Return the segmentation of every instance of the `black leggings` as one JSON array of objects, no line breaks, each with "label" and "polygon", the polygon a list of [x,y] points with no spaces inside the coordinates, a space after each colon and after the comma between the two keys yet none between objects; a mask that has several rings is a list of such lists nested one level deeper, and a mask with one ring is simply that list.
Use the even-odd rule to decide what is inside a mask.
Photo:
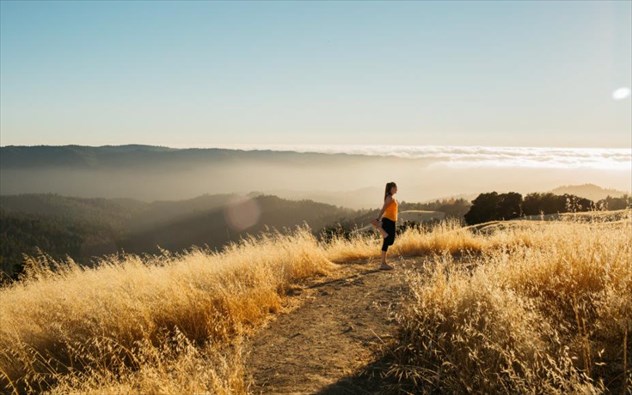
[{"label": "black leggings", "polygon": [[387,218],[382,218],[381,226],[389,235],[383,240],[382,251],[386,252],[388,249],[388,247],[394,243],[396,230],[395,222]]}]

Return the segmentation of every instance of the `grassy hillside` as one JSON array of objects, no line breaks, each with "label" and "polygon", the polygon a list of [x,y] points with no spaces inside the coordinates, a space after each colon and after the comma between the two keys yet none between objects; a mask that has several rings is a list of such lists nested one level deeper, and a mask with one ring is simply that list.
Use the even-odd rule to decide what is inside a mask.
[{"label": "grassy hillside", "polygon": [[[124,251],[134,253],[159,253],[158,247],[174,251],[181,251],[193,245],[206,245],[212,248],[219,248],[248,234],[257,234],[270,227],[282,230],[307,222],[315,234],[327,227],[331,227],[339,223],[349,229],[368,224],[378,210],[354,210],[309,200],[291,201],[274,196],[251,193],[251,197],[259,213],[256,224],[246,229],[235,229],[227,222],[226,209],[232,205],[237,195],[231,194],[202,195],[192,199],[176,201],[155,201],[149,203],[131,199],[89,199],[48,194],[32,194],[0,196],[0,270],[6,276],[14,276],[19,272],[23,262],[23,254],[36,255],[41,250],[57,259],[63,258],[67,254],[78,263],[90,265],[93,257]],[[401,202],[401,210],[420,207],[444,212],[449,216],[458,216],[467,211],[468,203],[462,200],[443,200],[424,204]]]},{"label": "grassy hillside", "polygon": [[568,215],[551,222],[512,221],[483,225],[478,252],[459,259],[450,254],[438,255],[423,274],[411,273],[408,279],[411,301],[399,315],[400,333],[389,375],[398,379],[402,388],[425,393],[600,393],[605,391],[624,393],[632,389],[631,351],[632,307],[632,224],[630,210],[616,213],[591,215]]},{"label": "grassy hillside", "polygon": [[38,392],[47,388],[63,394],[70,390],[120,392],[130,388],[140,392],[242,392],[245,386],[233,363],[223,364],[238,359],[237,347],[223,350],[242,333],[260,325],[270,312],[278,311],[283,293],[290,284],[303,278],[326,273],[332,266],[307,230],[302,230],[289,237],[270,236],[233,245],[219,254],[199,249],[180,255],[141,257],[129,255],[122,260],[104,259],[98,268],[85,269],[71,263],[60,264],[51,269],[52,262],[30,262],[27,278],[0,291],[0,367],[1,385],[7,390]]},{"label": "grassy hillside", "polygon": [[159,252],[158,246],[174,251],[181,251],[194,245],[206,245],[212,248],[220,248],[232,241],[237,241],[248,233],[255,234],[265,230],[266,226],[281,230],[285,227],[290,228],[307,222],[316,233],[324,226],[355,215],[356,211],[307,200],[290,201],[266,195],[252,196],[259,213],[258,222],[248,229],[232,229],[226,219],[225,210],[237,195],[231,194],[203,195],[193,199],[178,201],[155,201],[150,203],[129,199],[88,199],[47,194],[0,196],[0,270],[10,277],[19,271],[23,261],[23,254],[33,255],[38,253],[38,248],[56,258],[62,258],[67,254],[78,263],[89,264],[92,257],[119,252],[146,253]]},{"label": "grassy hillside", "polygon": [[120,246],[128,252],[158,252],[156,245],[169,250],[181,250],[194,245],[207,245],[213,248],[220,248],[229,242],[236,241],[248,234],[257,234],[271,228],[283,231],[306,222],[316,233],[326,225],[344,220],[354,215],[356,211],[308,200],[298,201],[290,201],[273,196],[260,195],[253,198],[252,202],[257,208],[259,215],[256,223],[246,229],[235,229],[227,218],[225,209],[226,205],[230,205],[229,201],[214,209],[203,211],[196,211],[159,223],[155,223],[151,226],[145,225],[139,229],[138,225],[131,225],[130,230],[125,232]]},{"label": "grassy hillside", "polygon": [[[66,393],[76,391],[92,393],[168,393],[185,392],[246,393],[249,385],[241,360],[241,336],[260,327],[270,315],[278,312],[287,292],[298,282],[336,270],[337,264],[379,255],[378,239],[368,235],[321,244],[304,228],[289,236],[276,234],[231,245],[219,253],[197,248],[181,254],[111,257],[94,268],[83,268],[71,263],[30,262],[27,278],[0,290],[0,383],[6,391]],[[462,228],[453,222],[443,223],[430,232],[409,229],[399,236],[392,254],[426,257],[426,268],[409,276],[410,298],[400,316],[400,334],[390,354],[395,356],[386,374],[399,381],[399,389],[415,392],[598,392],[606,388],[619,393],[632,381],[630,369],[632,314],[632,212],[624,211],[610,217],[542,222],[515,221],[496,226]]]}]

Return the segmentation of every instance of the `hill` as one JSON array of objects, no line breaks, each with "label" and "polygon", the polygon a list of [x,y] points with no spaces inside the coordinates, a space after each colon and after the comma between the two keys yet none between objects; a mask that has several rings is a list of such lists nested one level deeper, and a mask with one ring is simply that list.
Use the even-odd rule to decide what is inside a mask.
[{"label": "hill", "polygon": [[390,254],[395,272],[377,271],[380,240],[370,235],[321,243],[303,229],[289,235],[270,235],[244,241],[220,253],[199,248],[182,254],[128,255],[105,259],[95,268],[87,269],[65,262],[32,262],[23,281],[0,289],[0,390],[9,393],[149,393],[157,390],[168,393],[419,393],[604,393],[625,393],[632,383],[628,334],[632,269],[630,265],[632,213],[628,210],[576,220],[574,214],[561,221],[509,221],[464,229],[447,221],[426,232],[410,228],[399,234]]},{"label": "hill", "polygon": [[[306,222],[316,235],[326,225],[345,220],[354,215],[356,211],[309,200],[291,201],[274,196],[260,195],[251,198],[252,208],[247,207],[245,202],[236,201],[237,207],[231,208],[233,195],[226,195],[227,200],[220,199],[216,208],[199,209],[157,220],[150,214],[158,209],[164,214],[163,204],[158,203],[140,214],[141,221],[131,220],[137,224],[130,226],[122,238],[121,247],[127,252],[157,252],[156,245],[174,251],[179,251],[194,245],[207,245],[212,248],[220,248],[232,241],[237,241],[248,234],[257,234],[269,228],[284,232]],[[249,209],[253,210],[252,226],[242,229],[229,217],[231,212],[244,213]]]},{"label": "hill", "polygon": [[550,192],[558,195],[569,194],[589,199],[595,202],[607,198],[608,196],[613,197],[621,197],[625,195],[630,195],[629,190],[628,192],[604,188],[594,184],[584,184],[582,185],[575,185],[561,186],[554,189]]},{"label": "hill", "polygon": [[[273,196],[253,194],[244,201],[234,194],[205,195],[183,201],[155,201],[150,203],[129,199],[90,199],[46,194],[0,196],[0,265],[3,272],[12,276],[19,270],[23,261],[23,254],[39,255],[37,247],[54,258],[62,258],[67,254],[80,264],[89,265],[96,256],[121,252],[148,253],[159,252],[158,246],[173,251],[181,251],[195,245],[206,245],[213,249],[221,249],[229,243],[237,241],[249,234],[257,234],[269,227],[282,231],[308,223],[315,234],[325,226],[355,216],[356,211],[308,200],[290,201]],[[243,202],[249,202],[255,211],[251,226],[240,226],[232,222],[231,213],[238,215],[244,211]]]},{"label": "hill", "polygon": [[[58,260],[67,254],[82,265],[89,265],[97,256],[125,251],[135,253],[157,253],[160,248],[175,251],[181,251],[194,245],[206,245],[213,249],[219,249],[249,234],[257,234],[269,227],[282,231],[307,223],[315,235],[325,230],[335,230],[338,224],[348,230],[365,226],[376,216],[377,210],[355,210],[309,200],[289,200],[274,196],[253,192],[245,196],[233,194],[202,195],[192,199],[173,201],[163,200],[148,202],[131,199],[81,198],[50,194],[29,194],[0,196],[0,267],[5,274],[15,275],[23,263],[23,254],[38,255],[41,251]],[[402,220],[418,221],[445,216],[460,218],[468,209],[469,203],[463,200],[453,199],[424,203],[401,202]],[[420,209],[437,212],[430,216],[404,213]],[[245,213],[253,218],[238,218]],[[252,223],[240,224],[236,222],[247,220]]]}]

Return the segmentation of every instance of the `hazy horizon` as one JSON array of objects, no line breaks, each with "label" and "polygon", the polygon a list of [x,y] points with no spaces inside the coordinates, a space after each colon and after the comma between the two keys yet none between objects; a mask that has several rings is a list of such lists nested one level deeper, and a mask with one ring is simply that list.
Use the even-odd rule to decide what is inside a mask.
[{"label": "hazy horizon", "polygon": [[187,149],[167,148],[160,150],[138,146],[117,150],[116,146],[96,147],[3,147],[2,184],[0,191],[4,194],[49,192],[82,197],[128,197],[147,201],[188,199],[204,194],[262,192],[295,199],[306,198],[353,208],[366,208],[380,205],[380,192],[386,182],[395,181],[400,186],[399,198],[406,201],[425,201],[449,196],[470,195],[486,192],[545,192],[564,185],[592,184],[626,192],[632,191],[631,151],[627,149],[567,149],[503,147],[373,146],[294,146],[292,151],[211,149]]},{"label": "hazy horizon", "polygon": [[182,145],[118,144],[96,145],[68,144],[56,145],[39,144],[35,145],[0,145],[0,147],[56,147],[73,146],[99,148],[104,147],[144,146],[182,150],[195,149],[224,149],[246,151],[268,151],[309,153],[342,154],[427,159],[449,162],[455,166],[484,165],[495,167],[541,167],[564,168],[592,168],[608,170],[632,170],[632,148],[594,147],[558,147],[453,145],[449,146],[429,145],[385,145],[329,144],[223,144],[193,147]]}]

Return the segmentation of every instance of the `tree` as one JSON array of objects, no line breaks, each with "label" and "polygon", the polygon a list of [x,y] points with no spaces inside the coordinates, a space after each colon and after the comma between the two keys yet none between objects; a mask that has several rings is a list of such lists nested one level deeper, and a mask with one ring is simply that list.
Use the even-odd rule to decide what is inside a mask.
[{"label": "tree", "polygon": [[567,194],[562,195],[565,199],[566,204],[565,208],[565,212],[582,212],[589,211],[595,208],[595,204],[591,200],[573,195]]},{"label": "tree", "polygon": [[512,192],[507,193],[499,195],[499,201],[497,210],[496,219],[507,220],[513,219],[522,216],[522,195],[518,193]]},{"label": "tree", "polygon": [[496,192],[482,193],[476,199],[472,201],[472,205],[469,211],[465,214],[464,218],[469,225],[496,220],[507,220],[516,218],[522,216],[522,195],[518,193],[512,192],[500,194]]},{"label": "tree", "polygon": [[490,221],[496,219],[498,207],[500,200],[499,196],[496,191],[489,193],[483,193],[478,195],[476,199],[473,200],[470,209],[464,216],[467,224],[470,225]]},{"label": "tree", "polygon": [[525,196],[523,201],[522,208],[524,215],[530,216],[531,215],[539,215],[542,205],[542,194],[538,193],[530,193]]},{"label": "tree", "polygon": [[527,195],[526,195],[522,204],[522,208],[524,215],[554,214],[558,213],[586,211],[594,209],[595,205],[591,200],[573,195],[568,194],[560,195],[556,195],[552,193],[547,193],[543,194],[537,193],[532,193]]},{"label": "tree", "polygon": [[604,199],[597,202],[596,206],[604,210],[619,210],[628,208],[632,208],[632,196],[624,195],[620,197],[614,197],[608,196]]}]

